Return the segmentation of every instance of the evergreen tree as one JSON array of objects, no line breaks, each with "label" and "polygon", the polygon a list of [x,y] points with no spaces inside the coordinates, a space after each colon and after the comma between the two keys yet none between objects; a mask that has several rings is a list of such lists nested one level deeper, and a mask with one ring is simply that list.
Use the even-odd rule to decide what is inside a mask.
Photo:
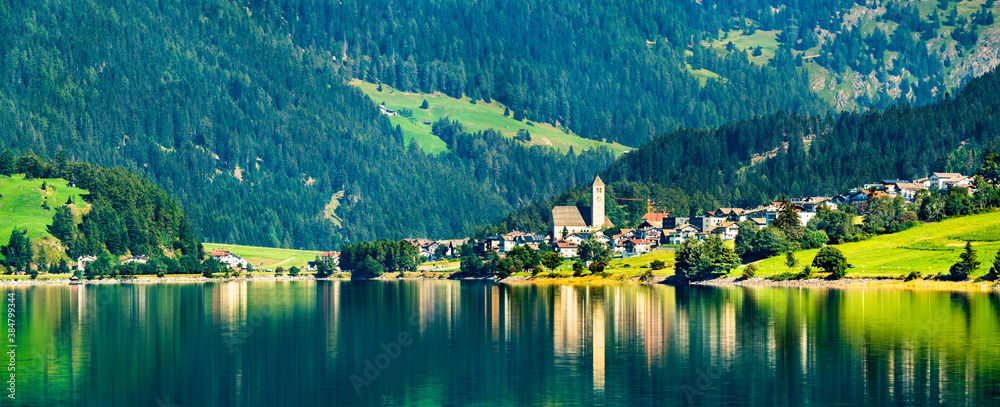
[{"label": "evergreen tree", "polygon": [[986,276],[984,276],[984,280],[991,281],[997,281],[1000,276],[1000,251],[998,251],[993,262],[992,266]]},{"label": "evergreen tree", "polygon": [[797,242],[802,240],[804,234],[799,215],[794,204],[788,201],[786,195],[781,195],[781,203],[778,216],[772,223],[772,226],[779,229],[790,239]]},{"label": "evergreen tree", "polygon": [[420,109],[425,109],[425,110],[429,108],[429,104],[426,99],[424,99],[420,106]]},{"label": "evergreen tree", "polygon": [[53,218],[53,224],[48,229],[52,235],[64,243],[67,243],[73,239],[76,228],[74,216],[71,209],[68,206],[64,205],[57,208]]},{"label": "evergreen tree", "polygon": [[967,241],[963,252],[960,256],[960,260],[951,267],[949,271],[952,279],[957,280],[966,280],[974,273],[981,263],[977,259],[976,253],[972,247],[971,242]]},{"label": "evergreen tree", "polygon": [[12,150],[4,150],[0,156],[0,175],[10,176],[16,172],[16,166],[17,158]]},{"label": "evergreen tree", "polygon": [[5,262],[10,271],[15,273],[20,272],[26,272],[30,267],[34,255],[30,240],[27,236],[27,229],[20,229],[15,227],[12,231],[7,245],[0,247],[0,254],[4,254]]}]

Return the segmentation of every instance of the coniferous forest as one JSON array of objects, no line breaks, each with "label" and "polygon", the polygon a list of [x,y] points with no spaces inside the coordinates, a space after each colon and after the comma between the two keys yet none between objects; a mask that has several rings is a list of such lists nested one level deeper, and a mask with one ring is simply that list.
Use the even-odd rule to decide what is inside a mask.
[{"label": "coniferous forest", "polygon": [[[800,153],[797,140],[772,125],[809,135],[867,118],[867,113],[821,116],[832,105],[811,90],[810,63],[841,77],[874,70],[887,86],[855,100],[856,106],[887,107],[898,101],[922,103],[943,97],[944,84],[962,80],[944,77],[942,69],[970,51],[993,16],[985,8],[970,18],[948,16],[954,5],[948,1],[938,14],[926,15],[907,5],[872,3],[891,32],[856,32],[845,20],[855,1],[742,1],[580,2],[521,0],[502,2],[441,1],[213,0],[102,0],[84,3],[65,0],[0,1],[0,147],[51,159],[61,149],[75,160],[131,168],[176,195],[191,220],[194,232],[208,241],[301,248],[332,248],[348,242],[418,236],[449,237],[465,235],[518,209],[584,182],[613,161],[605,151],[573,151],[568,154],[524,145],[489,131],[469,135],[454,123],[437,126],[450,151],[429,156],[403,138],[367,97],[346,83],[351,79],[390,84],[399,89],[501,101],[517,117],[552,124],[584,136],[638,146],[666,133],[652,142],[685,153],[655,162],[641,151],[606,171],[618,180],[646,181],[684,170],[678,160],[709,165],[672,182],[661,191],[681,208],[698,208],[713,202],[746,202],[769,196],[771,189],[717,179],[755,154],[772,150],[778,143],[791,140],[790,158]],[[839,177],[777,169],[771,182],[800,182],[798,188],[830,189],[847,172],[892,168],[902,174],[930,167],[922,150],[920,158],[887,164],[883,155],[866,170],[836,169]],[[735,29],[745,36],[766,31],[778,44],[763,60],[758,48],[716,47]],[[957,166],[962,157],[940,158],[955,143],[929,140],[934,158]],[[711,134],[730,131],[737,140],[723,146]],[[894,136],[881,134],[857,142],[878,145]],[[919,40],[936,38],[942,47],[923,47]]]},{"label": "coniferous forest", "polygon": [[[775,200],[779,195],[798,196],[832,196],[868,182],[884,179],[914,179],[927,176],[932,172],[958,172],[975,175],[985,153],[1000,151],[1000,72],[994,71],[971,81],[955,98],[948,95],[938,102],[924,106],[895,105],[881,112],[810,115],[779,114],[740,121],[705,130],[680,130],[657,138],[624,156],[600,173],[611,197],[651,199],[660,203],[661,210],[683,216],[729,206],[752,207]],[[511,228],[545,231],[551,207],[558,205],[586,205],[590,201],[588,185],[570,190],[547,202],[534,204],[508,216],[499,224],[483,229],[489,231]],[[644,204],[619,205],[608,199],[608,215],[616,225],[635,225],[646,209]]]}]

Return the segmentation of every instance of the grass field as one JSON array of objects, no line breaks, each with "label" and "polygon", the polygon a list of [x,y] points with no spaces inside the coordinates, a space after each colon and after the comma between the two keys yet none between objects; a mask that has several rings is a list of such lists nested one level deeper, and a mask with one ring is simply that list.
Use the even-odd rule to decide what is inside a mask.
[{"label": "grass field", "polygon": [[[15,227],[22,228],[27,228],[29,238],[33,240],[50,237],[47,226],[51,224],[56,208],[66,203],[68,199],[72,197],[75,207],[79,206],[81,211],[86,211],[89,207],[80,196],[89,193],[86,190],[68,187],[68,181],[61,179],[41,179],[25,180],[23,174],[9,177],[0,175],[0,245],[6,245],[9,241],[10,234]],[[51,209],[47,210],[42,207],[43,203],[47,203]],[[43,182],[47,184],[45,192],[41,188]]]},{"label": "grass field", "polygon": [[245,258],[253,264],[256,269],[273,269],[280,266],[287,270],[292,266],[296,266],[302,268],[306,267],[308,261],[313,261],[319,255],[320,251],[305,251],[301,250],[235,245],[226,244],[206,243],[204,246],[206,251],[210,251],[216,249],[223,249],[231,251],[235,254]]},{"label": "grass field", "polygon": [[[874,237],[870,240],[836,246],[855,267],[848,270],[848,275],[858,277],[864,275],[904,275],[914,270],[926,274],[948,273],[950,266],[958,261],[966,240],[971,240],[979,260],[983,263],[974,276],[985,274],[1000,248],[1000,210],[989,213],[951,219],[936,223],[921,225],[899,233]],[[761,261],[759,265],[760,271],[758,275],[762,277],[792,271],[784,265],[786,258],[782,255]],[[810,264],[818,250],[808,250],[795,253],[800,265]],[[737,269],[730,274],[737,275],[743,270]]]},{"label": "grass field", "polygon": [[[566,153],[571,145],[577,152],[593,148],[606,147],[618,156],[631,149],[618,143],[612,144],[586,139],[544,123],[533,123],[529,125],[528,120],[518,121],[503,115],[505,106],[496,101],[489,103],[479,101],[472,105],[469,98],[456,99],[440,93],[427,94],[403,92],[384,84],[382,93],[377,90],[378,85],[354,79],[351,84],[357,87],[377,104],[385,103],[387,109],[398,110],[404,107],[413,111],[413,119],[390,115],[389,120],[394,125],[399,125],[403,131],[406,141],[415,139],[426,153],[435,154],[448,150],[445,143],[431,133],[431,126],[423,122],[434,122],[444,117],[460,121],[467,131],[475,132],[494,128],[507,137],[514,137],[520,128],[530,132],[532,137],[530,144],[550,146]],[[429,108],[425,110],[419,108],[423,100],[428,100]]]},{"label": "grass field", "polygon": [[[766,31],[759,30],[750,35],[745,35],[742,30],[727,31],[727,37],[715,40],[711,44],[719,54],[725,54],[729,52],[726,48],[727,42],[732,42],[737,50],[743,50],[747,51],[749,60],[759,65],[765,65],[773,58],[778,47],[778,43],[776,39],[779,32],[778,30]],[[752,49],[760,46],[762,50],[761,56],[751,56]]]}]

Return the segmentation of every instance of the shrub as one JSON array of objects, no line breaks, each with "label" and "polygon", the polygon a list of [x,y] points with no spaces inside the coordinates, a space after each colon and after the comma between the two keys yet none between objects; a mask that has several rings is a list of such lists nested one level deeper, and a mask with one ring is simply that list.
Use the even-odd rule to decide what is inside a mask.
[{"label": "shrub", "polygon": [[574,277],[578,277],[582,276],[582,273],[584,269],[584,266],[582,261],[577,261],[572,264],[573,271],[573,275]]},{"label": "shrub", "polygon": [[754,278],[758,270],[758,267],[754,264],[748,264],[744,269],[742,273],[742,277],[745,278]]},{"label": "shrub", "polygon": [[651,263],[650,264],[650,268],[653,270],[660,270],[665,268],[665,264],[666,263],[661,260],[656,260]]},{"label": "shrub", "polygon": [[769,277],[767,279],[774,281],[782,281],[797,278],[799,274],[789,272],[785,272],[785,273],[776,274]]},{"label": "shrub", "polygon": [[165,272],[162,270],[161,270],[156,273],[157,277],[161,278],[165,277]]},{"label": "shrub", "polygon": [[210,270],[206,269],[202,274],[204,275],[202,276],[209,279],[214,278],[214,276],[212,272]]},{"label": "shrub", "polygon": [[916,271],[911,271],[904,279],[904,281],[910,281],[923,278],[923,276],[920,272]]},{"label": "shrub", "polygon": [[609,262],[603,261],[595,261],[590,264],[589,269],[592,274],[604,274],[604,270],[607,266]]},{"label": "shrub", "polygon": [[803,280],[808,279],[812,277],[812,268],[808,265],[803,267],[802,271],[798,274],[796,275],[796,279]]}]

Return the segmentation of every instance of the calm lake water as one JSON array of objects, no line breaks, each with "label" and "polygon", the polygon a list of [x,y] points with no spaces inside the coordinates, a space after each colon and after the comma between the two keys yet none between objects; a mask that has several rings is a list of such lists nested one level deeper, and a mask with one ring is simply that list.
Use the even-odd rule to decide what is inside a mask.
[{"label": "calm lake water", "polygon": [[14,293],[16,309],[16,403],[3,395],[1,405],[62,406],[107,406],[602,405],[794,406],[819,405],[1000,405],[1000,298],[997,294],[895,291],[644,286],[509,286],[478,282],[428,281],[376,282],[300,281],[223,283],[5,287],[4,294]]}]

